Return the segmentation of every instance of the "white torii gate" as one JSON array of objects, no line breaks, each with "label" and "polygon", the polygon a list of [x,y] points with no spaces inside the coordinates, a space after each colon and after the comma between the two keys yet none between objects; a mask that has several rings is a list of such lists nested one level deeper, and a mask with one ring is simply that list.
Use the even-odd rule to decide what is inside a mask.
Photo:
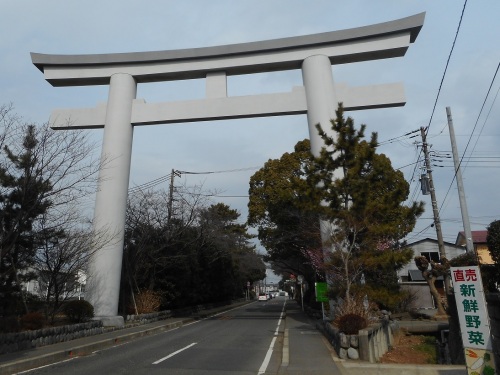
[{"label": "white torii gate", "polygon": [[[404,90],[402,83],[357,87],[334,84],[331,65],[403,56],[417,37],[423,25],[425,12],[413,16],[375,25],[318,34],[248,43],[201,48],[151,52],[86,55],[52,55],[31,53],[32,63],[44,73],[45,79],[54,86],[110,85],[108,102],[94,108],[54,110],[49,121],[54,129],[79,128],[104,128],[102,156],[110,163],[100,171],[100,181],[95,203],[94,224],[95,229],[106,228],[119,234],[119,240],[99,250],[90,265],[86,296],[94,307],[96,316],[107,325],[123,325],[123,318],[117,315],[124,237],[125,218],[134,126],[297,114],[307,114],[312,153],[318,156],[323,144],[315,127],[319,122],[328,131],[330,120],[334,118],[338,102],[343,102],[346,110],[357,110],[405,105]],[[302,69],[303,87],[294,87],[292,92],[232,97],[227,96],[227,76],[287,70]],[[206,99],[147,104],[143,99],[136,99],[137,83],[190,79],[206,78]]]}]

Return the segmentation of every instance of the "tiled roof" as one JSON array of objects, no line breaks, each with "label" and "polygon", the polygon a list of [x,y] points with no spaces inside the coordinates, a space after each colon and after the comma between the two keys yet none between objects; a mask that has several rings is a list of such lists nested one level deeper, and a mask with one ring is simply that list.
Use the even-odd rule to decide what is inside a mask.
[{"label": "tiled roof", "polygon": [[[478,230],[474,231],[471,231],[472,235],[473,243],[476,244],[482,243],[486,243],[487,235],[488,231],[486,230]],[[464,231],[461,231],[457,237],[457,241],[456,242],[457,244],[461,243],[465,243],[465,236]]]}]

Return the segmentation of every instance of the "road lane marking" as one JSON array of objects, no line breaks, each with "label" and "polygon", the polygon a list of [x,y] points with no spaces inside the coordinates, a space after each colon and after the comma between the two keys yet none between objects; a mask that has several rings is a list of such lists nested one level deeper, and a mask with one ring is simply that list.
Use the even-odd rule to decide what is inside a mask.
[{"label": "road lane marking", "polygon": [[269,364],[273,350],[274,345],[276,340],[276,337],[273,337],[271,344],[267,352],[263,362],[258,372],[259,375],[264,374],[266,371],[267,367]]},{"label": "road lane marking", "polygon": [[178,354],[183,351],[188,349],[193,346],[197,344],[198,343],[193,343],[189,345],[172,353],[167,356],[160,359],[152,363],[154,364],[158,364],[165,360],[166,360]]},{"label": "road lane marking", "polygon": [[266,371],[270,361],[274,347],[278,334],[280,325],[283,318],[285,312],[286,302],[287,301],[285,301],[280,317],[277,324],[277,327],[270,345],[263,362],[258,372],[258,375],[266,374],[265,373]]}]

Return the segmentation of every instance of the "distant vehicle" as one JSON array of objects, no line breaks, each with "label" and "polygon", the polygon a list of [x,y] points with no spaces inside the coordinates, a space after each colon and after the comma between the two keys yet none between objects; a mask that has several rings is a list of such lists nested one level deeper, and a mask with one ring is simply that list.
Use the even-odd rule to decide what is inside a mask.
[{"label": "distant vehicle", "polygon": [[286,296],[287,293],[284,291],[280,291],[279,294],[281,296]]},{"label": "distant vehicle", "polygon": [[267,301],[269,298],[267,294],[265,293],[259,293],[258,300],[259,301]]}]

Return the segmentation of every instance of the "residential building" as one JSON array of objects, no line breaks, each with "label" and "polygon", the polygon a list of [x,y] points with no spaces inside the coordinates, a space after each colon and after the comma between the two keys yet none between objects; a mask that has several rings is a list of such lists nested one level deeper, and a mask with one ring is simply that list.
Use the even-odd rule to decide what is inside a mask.
[{"label": "residential building", "polygon": [[[413,259],[417,256],[424,256],[429,260],[436,262],[440,262],[441,258],[439,251],[438,241],[430,238],[426,238],[407,245],[413,250],[413,258],[407,265],[398,272],[398,276],[402,289],[410,291],[414,298],[410,306],[415,309],[434,309],[436,306],[433,297],[432,297],[427,283],[423,277],[421,272],[417,267]],[[444,242],[444,246],[447,259],[451,259],[466,253],[465,247],[448,242]],[[440,294],[444,297],[444,287],[443,278],[439,277],[435,284]]]},{"label": "residential building", "polygon": [[[488,230],[477,230],[472,232],[472,240],[474,249],[479,259],[480,264],[485,265],[490,265],[494,263],[488,248],[487,242],[487,238]],[[456,246],[461,246],[465,248],[466,244],[466,239],[465,235],[462,230],[458,235],[456,241]]]}]

